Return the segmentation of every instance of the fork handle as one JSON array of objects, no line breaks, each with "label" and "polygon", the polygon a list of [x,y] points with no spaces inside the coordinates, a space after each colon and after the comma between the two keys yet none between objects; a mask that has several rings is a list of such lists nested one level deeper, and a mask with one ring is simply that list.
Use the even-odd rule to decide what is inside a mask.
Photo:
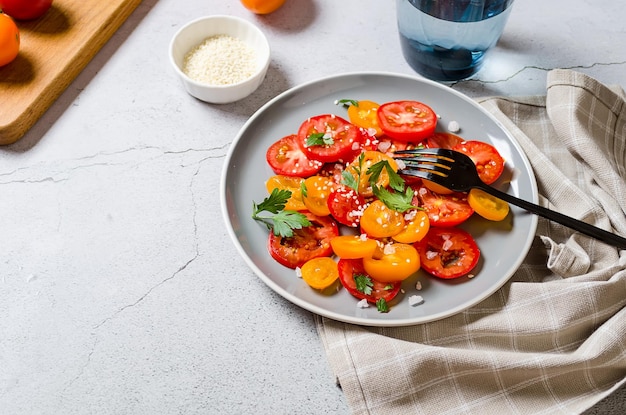
[{"label": "fork handle", "polygon": [[533,203],[524,200],[503,192],[490,186],[485,185],[476,187],[496,197],[526,210],[532,213],[543,217],[594,238],[621,249],[626,249],[626,239],[620,236],[596,227],[589,224]]}]

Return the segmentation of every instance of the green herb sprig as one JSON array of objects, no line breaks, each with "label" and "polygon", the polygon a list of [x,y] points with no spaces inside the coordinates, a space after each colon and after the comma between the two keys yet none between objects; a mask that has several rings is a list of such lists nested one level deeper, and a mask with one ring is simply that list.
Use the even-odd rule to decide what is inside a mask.
[{"label": "green herb sprig", "polygon": [[[284,210],[286,204],[292,193],[290,190],[274,188],[268,197],[258,204],[253,201],[253,211],[252,218],[266,225],[268,230],[272,230],[275,235],[283,237],[292,237],[295,229],[302,229],[303,227],[310,226],[310,222],[304,214],[290,210]],[[272,215],[267,216],[260,216],[261,212],[267,212]]]}]

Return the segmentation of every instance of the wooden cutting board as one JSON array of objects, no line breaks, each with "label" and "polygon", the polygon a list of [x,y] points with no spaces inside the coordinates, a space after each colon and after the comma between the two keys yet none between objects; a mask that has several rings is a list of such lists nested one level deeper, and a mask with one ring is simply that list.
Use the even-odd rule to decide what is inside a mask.
[{"label": "wooden cutting board", "polygon": [[36,20],[24,22],[16,22],[20,31],[21,42],[19,55],[14,61],[0,68],[0,145],[10,144],[20,139],[62,93],[141,2],[141,0],[54,0],[52,7],[45,15]]}]

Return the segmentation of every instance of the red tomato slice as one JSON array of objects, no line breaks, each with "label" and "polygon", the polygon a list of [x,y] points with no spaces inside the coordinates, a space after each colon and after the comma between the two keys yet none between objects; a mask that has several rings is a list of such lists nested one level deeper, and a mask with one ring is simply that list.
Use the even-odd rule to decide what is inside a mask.
[{"label": "red tomato slice", "polygon": [[[298,131],[298,143],[301,149],[309,158],[323,162],[332,162],[344,159],[350,159],[354,156],[355,152],[360,150],[363,141],[360,128],[346,120],[333,114],[326,114],[312,117],[303,122]],[[318,144],[308,144],[307,142],[316,136]],[[322,141],[328,141],[328,144],[323,144]]]},{"label": "red tomato slice", "polygon": [[359,299],[365,299],[370,303],[374,303],[381,298],[388,302],[395,298],[400,290],[401,286],[401,282],[384,283],[371,279],[372,284],[371,289],[371,293],[367,294],[358,290],[355,280],[355,276],[360,275],[369,277],[365,271],[363,265],[362,260],[358,259],[341,259],[338,261],[339,279],[341,283],[351,295]]},{"label": "red tomato slice", "polygon": [[411,186],[416,190],[416,194],[413,203],[424,208],[429,217],[430,225],[442,227],[450,227],[458,225],[468,219],[474,212],[467,200],[467,194],[458,192],[454,192],[447,194],[439,194],[429,190],[425,185],[417,186]]},{"label": "red tomato slice", "polygon": [[344,185],[340,185],[335,190],[331,192],[327,200],[328,208],[332,216],[340,223],[350,227],[358,227],[361,217],[366,206],[366,202],[364,198],[357,193],[352,189]]},{"label": "red tomato slice", "polygon": [[480,255],[480,251],[475,241],[469,233],[459,228],[431,228],[425,238],[415,245],[420,255],[421,267],[427,272],[437,277],[445,279],[457,278],[469,274],[478,262]]},{"label": "red tomato slice", "polygon": [[465,140],[461,137],[451,133],[440,132],[436,132],[431,136],[427,138],[426,145],[429,148],[438,148],[451,149]]},{"label": "red tomato slice", "polygon": [[493,184],[500,176],[504,169],[504,160],[495,147],[487,143],[479,141],[463,141],[452,149],[464,153],[470,157],[476,166],[479,175],[482,181],[487,184]]},{"label": "red tomato slice", "polygon": [[425,139],[434,133],[437,123],[437,117],[434,111],[429,107],[421,102],[413,101],[396,101],[383,104],[379,108],[377,112],[379,120],[379,124],[385,134],[392,138],[407,142],[419,142]]},{"label": "red tomato slice", "polygon": [[330,244],[330,240],[339,235],[337,224],[331,217],[318,217],[309,212],[303,211],[301,213],[305,214],[311,225],[301,229],[295,229],[293,237],[283,237],[275,235],[273,232],[269,232],[268,250],[271,256],[278,262],[287,267],[294,269],[302,265],[310,259],[320,257],[331,256],[333,252]]},{"label": "red tomato slice", "polygon": [[310,160],[297,144],[297,134],[286,136],[272,144],[268,149],[266,153],[266,159],[271,168],[276,174],[290,176],[306,177],[316,174],[324,164],[316,160]]}]

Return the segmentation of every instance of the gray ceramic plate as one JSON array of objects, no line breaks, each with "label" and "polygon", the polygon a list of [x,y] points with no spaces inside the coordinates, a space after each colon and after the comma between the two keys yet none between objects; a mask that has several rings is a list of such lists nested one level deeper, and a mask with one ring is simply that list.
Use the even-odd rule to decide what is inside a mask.
[{"label": "gray ceramic plate", "polygon": [[[300,124],[308,117],[330,112],[347,118],[345,109],[333,103],[338,99],[370,100],[381,103],[407,99],[421,101],[432,107],[440,117],[438,130],[445,131],[450,121],[457,121],[461,127],[460,135],[467,139],[475,139],[493,143],[506,160],[506,170],[495,186],[531,202],[537,202],[536,182],[529,164],[519,145],[500,123],[471,99],[441,84],[413,77],[386,73],[350,73],[321,79],[288,90],[266,104],[247,121],[233,142],[225,161],[221,185],[222,211],[230,234],[241,255],[250,267],[271,289],[293,303],[314,313],[344,322],[370,326],[405,326],[427,322],[447,317],[471,307],[488,297],[504,284],[517,269],[528,252],[536,229],[537,218],[513,207],[506,221],[494,223],[476,217],[469,220],[463,227],[474,235],[482,254],[473,279],[463,278],[450,281],[439,280],[428,276],[421,271],[403,282],[403,292],[392,302],[389,313],[378,313],[375,307],[358,308],[356,299],[342,289],[332,295],[324,295],[310,288],[291,270],[280,265],[271,258],[267,251],[268,232],[265,226],[251,219],[253,201],[260,202],[268,195],[264,183],[273,173],[265,160],[266,149],[279,138],[296,132]],[[414,294],[422,296],[424,301],[420,306],[410,306],[407,299]],[[415,288],[416,280],[421,280],[422,288],[419,292]]]}]

